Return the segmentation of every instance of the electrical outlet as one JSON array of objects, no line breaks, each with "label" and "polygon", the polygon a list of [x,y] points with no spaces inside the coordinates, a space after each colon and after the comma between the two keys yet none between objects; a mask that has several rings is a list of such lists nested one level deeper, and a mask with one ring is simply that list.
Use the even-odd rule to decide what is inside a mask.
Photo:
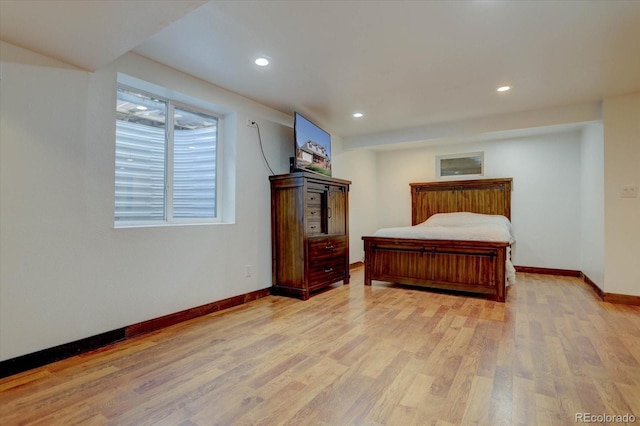
[{"label": "electrical outlet", "polygon": [[246,124],[247,126],[252,127],[256,127],[256,123],[255,120],[253,120],[249,118],[248,117]]},{"label": "electrical outlet", "polygon": [[627,186],[623,186],[621,192],[621,198],[637,198],[638,194],[638,186],[629,185]]},{"label": "electrical outlet", "polygon": [[251,265],[246,265],[245,268],[245,273],[246,277],[251,277],[252,275],[252,269]]}]

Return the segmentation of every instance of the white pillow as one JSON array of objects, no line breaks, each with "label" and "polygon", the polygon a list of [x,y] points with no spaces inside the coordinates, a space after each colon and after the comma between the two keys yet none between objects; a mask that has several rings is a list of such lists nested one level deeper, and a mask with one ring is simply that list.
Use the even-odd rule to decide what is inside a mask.
[{"label": "white pillow", "polygon": [[511,237],[511,241],[515,241],[512,230],[511,223],[508,218],[502,215],[491,215],[466,212],[454,212],[452,213],[445,213],[435,214],[422,223],[415,226],[438,227],[467,227],[487,225],[496,225],[505,228]]}]

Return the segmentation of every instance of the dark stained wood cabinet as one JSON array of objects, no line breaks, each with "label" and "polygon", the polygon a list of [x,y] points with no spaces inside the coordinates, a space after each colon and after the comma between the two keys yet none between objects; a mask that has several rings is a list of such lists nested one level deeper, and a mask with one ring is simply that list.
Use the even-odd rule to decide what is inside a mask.
[{"label": "dark stained wood cabinet", "polygon": [[308,299],[313,292],[342,280],[345,285],[349,283],[348,193],[350,181],[325,176],[309,172],[301,171],[283,175],[271,176],[272,268],[273,293]]}]

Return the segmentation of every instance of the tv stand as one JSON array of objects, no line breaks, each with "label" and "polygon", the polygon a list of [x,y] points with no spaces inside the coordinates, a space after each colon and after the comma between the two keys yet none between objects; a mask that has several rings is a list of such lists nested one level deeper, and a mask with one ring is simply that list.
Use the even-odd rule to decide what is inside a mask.
[{"label": "tv stand", "polygon": [[305,171],[298,171],[284,175],[270,176],[271,190],[272,254],[272,277],[273,293],[298,297],[306,300],[316,291],[331,285],[340,280],[345,284],[349,283],[348,193],[351,182]]}]

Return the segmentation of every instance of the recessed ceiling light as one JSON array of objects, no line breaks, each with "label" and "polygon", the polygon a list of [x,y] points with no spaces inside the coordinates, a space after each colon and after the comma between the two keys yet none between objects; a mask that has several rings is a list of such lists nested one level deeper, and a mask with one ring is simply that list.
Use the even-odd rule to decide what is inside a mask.
[{"label": "recessed ceiling light", "polygon": [[498,90],[496,91],[501,92],[505,92],[510,90],[512,88],[509,86],[502,86],[496,89]]},{"label": "recessed ceiling light", "polygon": [[364,114],[360,112],[355,112],[357,113],[353,113],[353,117],[356,118],[360,118],[364,116]]},{"label": "recessed ceiling light", "polygon": [[263,67],[269,65],[269,59],[265,57],[259,57],[253,62],[257,65]]}]

